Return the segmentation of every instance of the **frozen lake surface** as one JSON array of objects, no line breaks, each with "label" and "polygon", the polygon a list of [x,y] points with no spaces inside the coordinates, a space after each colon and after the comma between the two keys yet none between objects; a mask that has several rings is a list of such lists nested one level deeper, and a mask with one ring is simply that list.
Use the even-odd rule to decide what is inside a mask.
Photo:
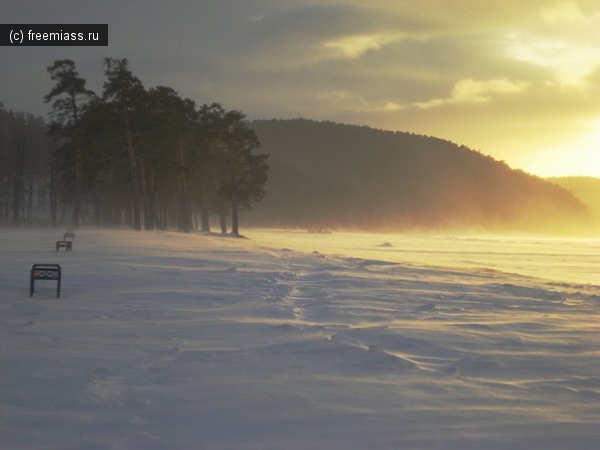
[{"label": "frozen lake surface", "polygon": [[266,244],[276,243],[300,250],[314,250],[329,254],[336,254],[403,263],[412,262],[416,264],[462,268],[487,268],[551,279],[585,283],[600,283],[600,239],[584,238],[501,236],[462,236],[427,234],[341,233],[316,233],[308,234],[304,231],[270,230],[255,230],[248,233],[252,238]]},{"label": "frozen lake surface", "polygon": [[[72,252],[54,252],[54,244],[63,234],[55,230],[3,230],[0,236],[0,449],[305,449],[597,449],[600,438],[600,331],[599,240],[354,234],[310,234],[297,232],[248,230],[246,240],[207,235],[152,232],[78,230]],[[59,263],[63,271],[62,296],[56,299],[54,282],[37,282],[34,297],[29,298],[29,271],[33,263]]]}]

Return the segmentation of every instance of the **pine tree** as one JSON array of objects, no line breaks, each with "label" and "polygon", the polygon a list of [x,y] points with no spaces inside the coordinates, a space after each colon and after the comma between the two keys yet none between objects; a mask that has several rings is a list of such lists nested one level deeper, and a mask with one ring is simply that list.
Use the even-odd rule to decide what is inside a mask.
[{"label": "pine tree", "polygon": [[141,221],[142,207],[141,202],[139,169],[136,155],[137,147],[142,143],[143,133],[141,116],[146,96],[146,92],[140,80],[129,70],[129,63],[127,59],[104,58],[106,80],[103,89],[103,100],[111,106],[116,119],[116,123],[127,150],[130,174],[130,187],[132,224],[135,230],[141,230],[142,226]]},{"label": "pine tree", "polygon": [[221,221],[221,230],[223,234],[227,232],[225,221],[225,205],[229,203],[232,217],[232,224],[231,235],[239,236],[239,208],[248,207],[254,202],[260,201],[264,196],[264,186],[267,180],[268,168],[266,161],[268,155],[253,155],[253,150],[259,147],[260,143],[256,133],[244,123],[245,115],[241,112],[236,110],[226,111],[218,102],[208,106],[204,104],[200,111],[200,115],[205,125],[207,136],[212,136],[216,174],[216,187],[219,200],[217,205]]},{"label": "pine tree", "polygon": [[58,138],[67,139],[65,145],[69,145],[73,154],[68,164],[72,166],[75,177],[75,184],[72,217],[72,224],[75,228],[79,226],[82,207],[82,182],[83,178],[82,167],[82,150],[80,128],[80,121],[87,103],[96,95],[91,91],[85,88],[86,81],[80,77],[72,60],[68,59],[57,60],[47,68],[51,78],[56,84],[49,94],[44,97],[45,102],[53,101],[52,106],[52,113],[51,134]]}]

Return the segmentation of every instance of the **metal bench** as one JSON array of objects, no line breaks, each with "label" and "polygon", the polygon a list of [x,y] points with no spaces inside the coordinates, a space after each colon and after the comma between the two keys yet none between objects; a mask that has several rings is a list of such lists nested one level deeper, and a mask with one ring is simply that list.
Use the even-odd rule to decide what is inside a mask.
[{"label": "metal bench", "polygon": [[34,264],[31,269],[30,276],[30,297],[33,297],[34,290],[36,281],[56,281],[57,283],[56,298],[60,297],[61,281],[61,266],[57,264]]},{"label": "metal bench", "polygon": [[73,232],[65,232],[63,238],[63,240],[71,239],[71,241],[74,241],[75,239],[75,233]]},{"label": "metal bench", "polygon": [[66,251],[72,251],[72,241],[69,241],[64,240],[60,241],[57,241],[56,244],[56,251],[58,251],[62,248]]}]

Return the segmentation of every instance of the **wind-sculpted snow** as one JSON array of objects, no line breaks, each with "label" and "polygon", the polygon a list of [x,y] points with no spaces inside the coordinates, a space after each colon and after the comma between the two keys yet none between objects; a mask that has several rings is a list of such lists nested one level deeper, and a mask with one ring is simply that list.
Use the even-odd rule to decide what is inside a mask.
[{"label": "wind-sculpted snow", "polygon": [[[304,251],[265,241],[263,233],[252,239],[231,239],[211,235],[78,230],[72,252],[54,252],[55,230],[24,231],[1,230],[0,283],[0,449],[400,449],[596,449],[600,438],[600,287],[596,284],[535,277],[504,270],[490,255],[490,266],[460,267],[430,261],[428,265],[329,252],[314,239],[307,239]],[[61,263],[63,274],[62,294],[56,299],[53,283],[38,283],[33,298],[29,297],[28,275],[32,263]]]}]

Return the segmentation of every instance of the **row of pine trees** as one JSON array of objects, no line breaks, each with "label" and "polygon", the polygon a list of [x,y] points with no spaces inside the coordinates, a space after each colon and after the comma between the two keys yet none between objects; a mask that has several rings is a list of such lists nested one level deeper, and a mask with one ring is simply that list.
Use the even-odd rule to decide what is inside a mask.
[{"label": "row of pine trees", "polygon": [[52,145],[47,126],[42,119],[29,114],[6,111],[0,102],[0,224],[13,224],[18,226],[24,223],[32,223],[36,218],[36,212],[40,210],[47,211],[51,209],[48,203],[51,199],[48,194],[51,190],[49,173]]},{"label": "row of pine trees", "polygon": [[210,232],[211,216],[218,216],[222,233],[228,233],[227,218],[231,218],[231,234],[239,235],[238,211],[264,198],[268,172],[267,155],[254,153],[260,144],[256,133],[245,123],[245,114],[236,110],[226,110],[218,103],[197,105],[193,100],[181,98],[172,87],[160,86],[147,89],[131,71],[127,59],[104,58],[105,80],[100,95],[86,88],[86,80],[79,76],[75,63],[70,59],[57,60],[47,69],[54,86],[44,99],[52,107],[50,125],[29,115],[0,110],[0,151],[6,154],[10,166],[0,171],[1,183],[9,188],[0,200],[0,222],[18,224],[32,221],[36,210],[47,208],[52,224],[68,221],[75,228],[86,222],[101,226],[129,226],[137,230],[174,228],[186,232],[196,228]]}]

